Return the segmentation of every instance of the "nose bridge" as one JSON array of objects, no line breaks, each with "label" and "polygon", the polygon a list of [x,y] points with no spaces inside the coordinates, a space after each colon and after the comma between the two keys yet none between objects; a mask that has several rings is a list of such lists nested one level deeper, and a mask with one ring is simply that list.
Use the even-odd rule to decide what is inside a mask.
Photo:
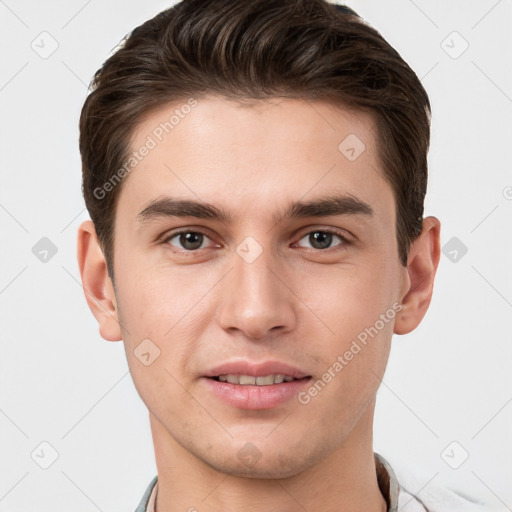
[{"label": "nose bridge", "polygon": [[261,338],[267,336],[270,330],[286,330],[293,327],[295,320],[294,308],[292,302],[293,296],[282,281],[282,277],[278,278],[280,265],[272,250],[261,245],[252,237],[247,237],[237,247],[232,259],[233,269],[229,274],[222,300],[222,308],[220,319],[223,328],[243,331],[246,336],[252,338]]},{"label": "nose bridge", "polygon": [[277,298],[277,286],[275,272],[276,262],[271,250],[256,247],[249,241],[239,245],[237,249],[237,254],[234,258],[234,266],[233,279],[236,280],[236,286],[240,287],[240,291],[245,292],[247,298],[259,299],[263,300],[271,298]]}]

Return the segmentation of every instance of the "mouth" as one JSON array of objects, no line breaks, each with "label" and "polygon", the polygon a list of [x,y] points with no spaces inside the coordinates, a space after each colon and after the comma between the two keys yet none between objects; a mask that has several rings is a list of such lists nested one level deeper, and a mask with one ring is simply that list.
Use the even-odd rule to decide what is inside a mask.
[{"label": "mouth", "polygon": [[210,378],[218,382],[225,382],[236,385],[249,386],[268,386],[276,384],[281,384],[285,382],[291,382],[310,378],[310,375],[303,378],[296,378],[292,375],[278,374],[272,374],[261,376],[238,374],[225,374]]},{"label": "mouth", "polygon": [[293,366],[276,361],[256,362],[251,362],[244,360],[238,360],[225,363],[213,369],[205,375],[203,380],[211,393],[225,404],[238,409],[273,409],[297,399],[299,393],[306,387],[312,376]]},{"label": "mouth", "polygon": [[270,385],[302,379],[311,376],[294,366],[277,361],[253,361],[238,359],[229,361],[212,368],[204,376],[223,382],[228,382],[233,384],[248,385]]}]

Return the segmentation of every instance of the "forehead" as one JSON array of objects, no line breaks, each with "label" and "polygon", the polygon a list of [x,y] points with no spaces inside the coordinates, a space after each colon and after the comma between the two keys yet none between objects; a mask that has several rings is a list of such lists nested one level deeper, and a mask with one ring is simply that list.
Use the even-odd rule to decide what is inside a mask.
[{"label": "forehead", "polygon": [[390,187],[385,179],[378,160],[376,130],[372,116],[367,112],[346,109],[327,102],[285,98],[253,101],[249,104],[242,104],[217,96],[209,96],[199,99],[187,99],[167,105],[151,113],[136,128],[131,139],[131,151],[138,154],[135,164],[128,173],[121,197],[128,195],[130,204],[141,206],[161,195],[188,197],[243,210],[256,203],[260,214],[268,210],[271,204],[302,198],[313,199],[332,192],[356,195],[371,204],[393,201]]}]

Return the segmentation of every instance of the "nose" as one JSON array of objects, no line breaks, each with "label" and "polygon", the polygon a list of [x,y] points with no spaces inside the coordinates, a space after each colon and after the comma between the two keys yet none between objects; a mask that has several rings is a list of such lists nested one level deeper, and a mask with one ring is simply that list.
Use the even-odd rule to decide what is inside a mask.
[{"label": "nose", "polygon": [[247,338],[254,340],[266,340],[294,329],[296,322],[295,296],[292,292],[287,273],[282,271],[282,267],[269,251],[264,250],[254,261],[246,260],[235,252],[233,256],[233,267],[226,277],[224,285],[219,313],[219,323],[223,329],[232,333],[241,333]]}]

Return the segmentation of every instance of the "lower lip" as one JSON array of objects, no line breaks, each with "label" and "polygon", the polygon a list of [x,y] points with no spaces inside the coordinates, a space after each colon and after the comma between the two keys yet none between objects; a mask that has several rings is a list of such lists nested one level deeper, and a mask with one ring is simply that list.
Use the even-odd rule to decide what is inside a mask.
[{"label": "lower lip", "polygon": [[310,379],[309,377],[302,379],[264,386],[250,385],[240,385],[217,381],[210,378],[205,378],[207,384],[213,393],[227,403],[237,408],[254,410],[263,409],[270,409],[283,404],[292,399],[297,397],[300,391],[306,386]]}]

